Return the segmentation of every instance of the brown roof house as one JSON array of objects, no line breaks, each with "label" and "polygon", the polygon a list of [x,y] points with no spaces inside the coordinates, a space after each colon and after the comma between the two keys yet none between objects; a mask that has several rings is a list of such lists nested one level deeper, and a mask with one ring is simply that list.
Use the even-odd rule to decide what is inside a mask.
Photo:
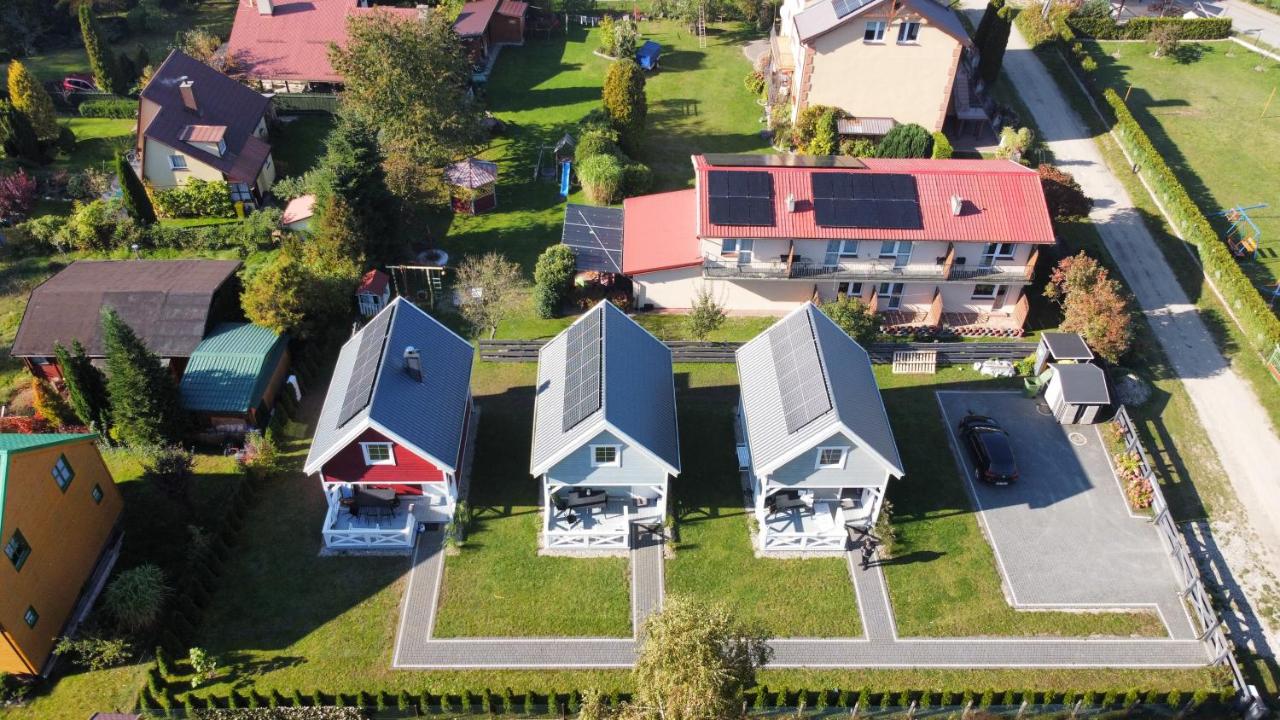
[{"label": "brown roof house", "polygon": [[528,4],[522,0],[474,0],[464,4],[454,25],[454,29],[472,61],[480,65],[487,65],[492,51],[502,45],[522,45]]},{"label": "brown roof house", "polygon": [[214,69],[178,51],[172,51],[141,94],[134,169],[149,187],[155,190],[173,189],[192,178],[229,183],[232,200],[254,206],[275,181],[275,170],[268,141],[267,121],[270,111],[270,99],[233,80]]},{"label": "brown roof house", "polygon": [[789,107],[793,122],[805,107],[816,105],[837,106],[849,116],[839,127],[841,135],[880,137],[896,124],[916,123],[931,131],[942,130],[948,117],[964,126],[986,122],[991,108],[976,76],[977,53],[963,25],[951,8],[934,0],[784,0],[779,21],[771,35],[768,103]]},{"label": "brown roof house", "polygon": [[62,377],[53,355],[56,343],[69,348],[73,340],[80,340],[90,358],[104,358],[100,317],[103,309],[110,306],[169,367],[176,378],[180,378],[190,356],[219,322],[240,320],[239,297],[240,284],[236,275],[241,263],[233,260],[152,260],[96,261],[78,260],[37,287],[32,292],[12,347],[11,356],[21,358],[33,375],[51,380]]}]

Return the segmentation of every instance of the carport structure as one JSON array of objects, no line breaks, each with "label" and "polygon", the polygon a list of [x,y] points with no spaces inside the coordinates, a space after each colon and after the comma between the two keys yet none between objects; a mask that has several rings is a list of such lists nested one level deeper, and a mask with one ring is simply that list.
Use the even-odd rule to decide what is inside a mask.
[{"label": "carport structure", "polygon": [[[982,528],[992,546],[1010,604],[1017,609],[1146,610],[1157,612],[1173,639],[1194,639],[1197,634],[1180,596],[1181,588],[1163,544],[1148,517],[1132,513],[1110,463],[1103,437],[1096,426],[1060,426],[1045,407],[1015,392],[945,391],[937,395],[952,440],[953,450],[975,505]],[[964,415],[971,412],[995,418],[1009,434],[1021,474],[1020,481],[1008,486],[990,486],[976,480],[954,429]]]}]

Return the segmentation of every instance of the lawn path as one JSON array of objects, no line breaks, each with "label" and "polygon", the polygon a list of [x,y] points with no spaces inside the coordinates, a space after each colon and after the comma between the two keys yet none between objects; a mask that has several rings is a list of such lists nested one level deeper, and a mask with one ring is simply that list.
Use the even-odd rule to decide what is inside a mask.
[{"label": "lawn path", "polygon": [[[1111,173],[1089,131],[1060,92],[1057,85],[1016,29],[1012,33],[1003,66],[1030,110],[1060,166],[1073,174],[1088,196],[1097,199],[1090,217],[1129,285],[1178,377],[1182,382],[1247,514],[1253,529],[1273,555],[1280,554],[1280,481],[1275,470],[1275,458],[1280,457],[1280,442],[1264,410],[1247,384],[1229,367],[1191,301],[1186,296],[1119,180]],[[973,7],[977,0],[966,0],[966,7]]]}]

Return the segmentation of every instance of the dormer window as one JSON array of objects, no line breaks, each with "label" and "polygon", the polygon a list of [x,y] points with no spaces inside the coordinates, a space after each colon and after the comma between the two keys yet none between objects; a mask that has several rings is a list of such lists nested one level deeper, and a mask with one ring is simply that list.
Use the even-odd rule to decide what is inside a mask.
[{"label": "dormer window", "polygon": [[218,152],[219,156],[225,155],[226,151],[226,145],[224,140],[219,140],[217,144]]}]

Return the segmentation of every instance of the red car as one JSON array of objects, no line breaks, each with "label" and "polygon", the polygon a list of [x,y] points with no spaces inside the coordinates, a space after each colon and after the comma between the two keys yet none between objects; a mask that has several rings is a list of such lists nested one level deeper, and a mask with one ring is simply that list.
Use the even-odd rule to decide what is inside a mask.
[{"label": "red car", "polygon": [[67,93],[82,92],[99,92],[100,90],[97,86],[92,75],[77,73],[73,73],[65,76],[62,82],[62,90]]}]

